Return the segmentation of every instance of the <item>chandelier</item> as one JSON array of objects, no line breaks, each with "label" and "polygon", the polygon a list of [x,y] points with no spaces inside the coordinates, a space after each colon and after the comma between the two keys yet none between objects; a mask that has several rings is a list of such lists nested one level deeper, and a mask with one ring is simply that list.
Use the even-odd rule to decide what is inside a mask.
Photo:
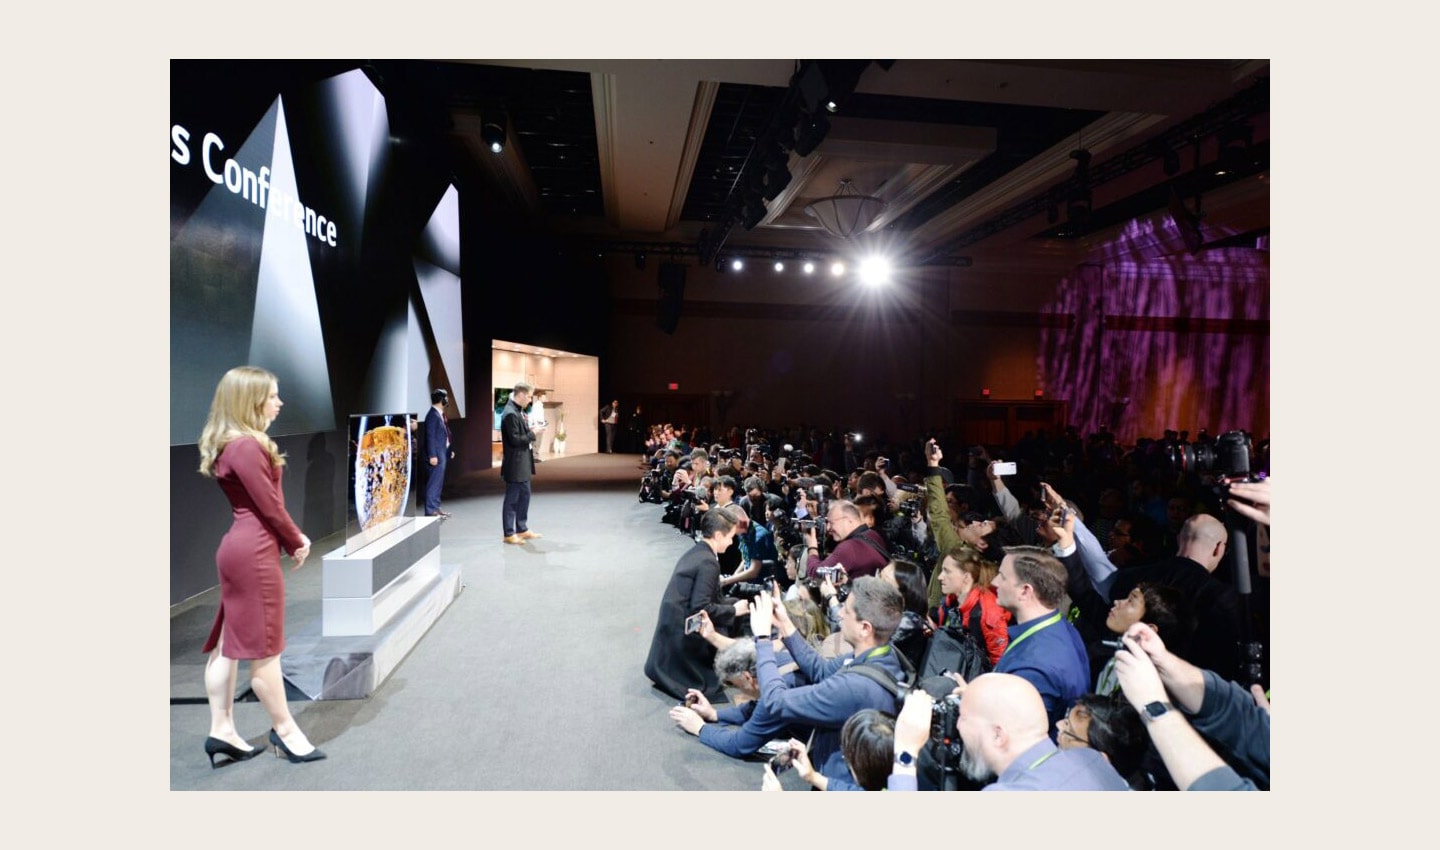
[{"label": "chandelier", "polygon": [[887,205],[884,201],[876,197],[860,194],[849,178],[840,180],[840,187],[836,195],[817,199],[806,205],[804,209],[806,213],[817,220],[828,233],[841,238],[849,238],[855,234],[867,231],[885,210]]}]

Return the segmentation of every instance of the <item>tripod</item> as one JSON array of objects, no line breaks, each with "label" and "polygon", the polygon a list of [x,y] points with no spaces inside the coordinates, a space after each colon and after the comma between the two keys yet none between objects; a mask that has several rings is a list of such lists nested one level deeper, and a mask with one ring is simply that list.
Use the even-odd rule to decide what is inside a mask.
[{"label": "tripod", "polygon": [[1253,684],[1262,683],[1264,679],[1263,658],[1263,645],[1254,637],[1250,603],[1252,591],[1249,552],[1249,529],[1253,522],[1225,511],[1228,536],[1228,545],[1234,561],[1235,588],[1240,601],[1241,625],[1241,640],[1238,646],[1240,678],[1239,684],[1248,689]]}]

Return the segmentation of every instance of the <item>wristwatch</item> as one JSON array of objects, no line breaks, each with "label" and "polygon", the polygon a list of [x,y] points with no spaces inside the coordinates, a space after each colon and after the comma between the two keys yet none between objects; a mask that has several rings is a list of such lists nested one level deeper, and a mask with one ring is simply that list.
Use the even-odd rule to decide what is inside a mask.
[{"label": "wristwatch", "polygon": [[915,766],[915,759],[914,755],[906,751],[902,751],[895,756],[895,764],[901,767],[908,768]]},{"label": "wristwatch", "polygon": [[1148,723],[1157,720],[1176,707],[1170,702],[1154,701],[1146,704],[1144,708],[1143,719]]}]

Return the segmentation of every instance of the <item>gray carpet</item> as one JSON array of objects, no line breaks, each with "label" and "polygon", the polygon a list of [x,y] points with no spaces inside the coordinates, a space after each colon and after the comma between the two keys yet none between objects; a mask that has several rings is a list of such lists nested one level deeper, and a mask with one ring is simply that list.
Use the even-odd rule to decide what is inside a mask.
[{"label": "gray carpet", "polygon": [[[642,672],[661,596],[675,562],[692,542],[659,520],[661,506],[638,502],[639,461],[632,455],[584,455],[543,462],[534,484],[529,525],[545,536],[521,547],[501,543],[500,513],[503,485],[495,469],[455,482],[443,504],[454,516],[441,527],[442,562],[461,566],[465,589],[386,681],[367,700],[293,701],[290,708],[307,734],[330,758],[296,766],[270,755],[212,770],[201,748],[208,729],[200,648],[214,615],[218,591],[213,590],[171,611],[170,790],[758,790],[762,767],[715,753],[675,726],[666,715],[674,700],[652,688]],[[319,617],[320,555],[342,545],[342,534],[316,542],[311,563],[287,575],[287,629],[296,630]],[[238,728],[253,744],[264,740],[270,722],[257,701],[236,704]],[[804,787],[791,773],[783,776],[788,790]],[[247,666],[241,662],[241,692],[246,691]]]}]

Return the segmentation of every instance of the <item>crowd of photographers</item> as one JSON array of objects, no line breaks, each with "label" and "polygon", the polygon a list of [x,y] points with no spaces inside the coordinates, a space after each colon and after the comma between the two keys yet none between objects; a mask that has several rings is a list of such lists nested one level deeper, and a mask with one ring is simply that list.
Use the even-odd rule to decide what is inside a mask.
[{"label": "crowd of photographers", "polygon": [[[639,499],[659,505],[660,519],[709,546],[720,573],[709,597],[668,620],[663,608],[646,674],[679,701],[669,714],[678,727],[731,757],[764,760],[762,788],[782,790],[777,775],[789,768],[814,789],[829,790],[1269,790],[1269,447],[1236,430],[1217,436],[1171,432],[1123,448],[1107,433],[1027,433],[1013,447],[946,445],[946,438],[870,446],[860,434],[732,429],[722,437],[656,424],[645,442]],[[660,645],[684,662],[679,678],[651,668]]]}]

